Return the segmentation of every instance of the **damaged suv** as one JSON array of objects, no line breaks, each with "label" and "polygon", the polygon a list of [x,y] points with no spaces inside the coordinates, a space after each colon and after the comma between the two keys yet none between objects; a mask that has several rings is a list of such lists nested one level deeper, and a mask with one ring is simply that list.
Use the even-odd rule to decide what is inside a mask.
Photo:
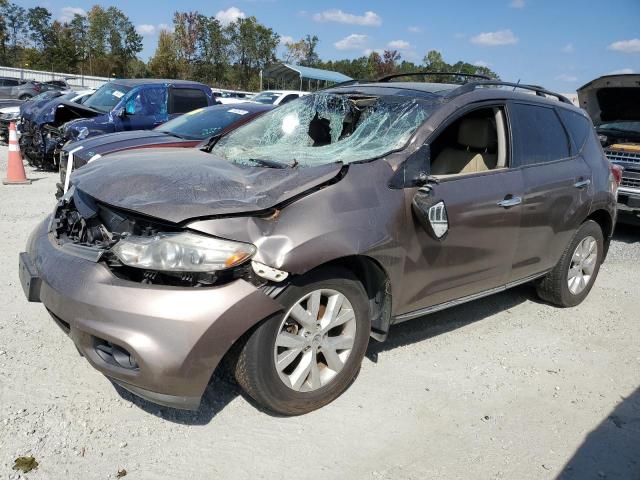
[{"label": "damaged suv", "polygon": [[67,102],[53,102],[48,110],[40,112],[37,120],[23,119],[20,147],[24,154],[36,164],[54,166],[59,165],[58,153],[65,144],[107,133],[134,130],[149,130],[167,121],[189,111],[216,103],[210,88],[203,84],[184,80],[140,79],[119,79],[105,84],[101,87],[82,104]]},{"label": "damaged suv", "polygon": [[563,308],[579,304],[590,291],[607,252],[616,215],[616,183],[588,117],[563,97],[537,88],[494,81],[472,81],[462,85],[382,80],[374,83],[352,83],[305,96],[269,112],[222,137],[213,147],[202,150],[146,149],[112,155],[110,162],[94,162],[73,173],[69,191],[29,238],[26,252],[20,254],[20,279],[29,301],[41,301],[91,364],[115,382],[151,402],[195,410],[216,366],[226,357],[243,389],[264,407],[288,415],[303,414],[327,404],[346,390],[358,373],[370,337],[384,342],[391,325],[532,281],[542,298]]},{"label": "damaged suv", "polygon": [[640,74],[620,74],[603,76],[592,81],[577,90],[580,106],[586,110],[592,119],[605,153],[611,162],[622,168],[622,176],[621,183],[618,193],[618,202],[621,209],[633,212],[636,216],[640,217]]}]

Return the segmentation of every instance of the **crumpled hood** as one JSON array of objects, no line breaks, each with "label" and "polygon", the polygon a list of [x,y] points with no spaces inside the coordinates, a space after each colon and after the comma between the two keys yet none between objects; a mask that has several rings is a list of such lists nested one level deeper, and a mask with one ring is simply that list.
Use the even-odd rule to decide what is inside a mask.
[{"label": "crumpled hood", "polygon": [[49,98],[37,100],[30,100],[23,103],[20,107],[20,112],[21,116],[27,120],[30,120],[38,114],[40,110],[44,107],[50,102],[56,100],[59,104],[60,100],[54,97],[55,98]]},{"label": "crumpled hood", "polygon": [[67,122],[69,118],[80,119],[84,119],[104,115],[103,113],[97,111],[76,103],[65,100],[55,99],[42,107],[34,117],[34,121],[38,124],[45,124],[59,122],[60,117],[62,114]]},{"label": "crumpled hood", "polygon": [[603,123],[622,121],[640,121],[640,74],[625,74],[623,75],[609,75],[598,78],[588,83],[577,90],[580,107],[586,110],[593,122],[597,126]]},{"label": "crumpled hood", "polygon": [[175,223],[207,216],[250,213],[267,209],[335,178],[342,168],[342,164],[336,163],[313,167],[271,168],[235,164],[197,149],[164,148],[129,151],[110,155],[108,161],[98,160],[74,172],[71,181],[79,189],[96,199],[112,206],[133,211]]},{"label": "crumpled hood", "polygon": [[[88,159],[98,154],[105,155],[109,153],[147,145],[157,145],[166,143],[173,144],[177,144],[185,141],[181,139],[158,131],[142,130],[135,130],[133,131],[127,131],[111,133],[90,137],[84,140],[74,142],[65,147],[63,151],[70,151],[82,147],[81,149],[74,154],[74,158],[84,158]],[[193,144],[198,141],[192,141]]]}]

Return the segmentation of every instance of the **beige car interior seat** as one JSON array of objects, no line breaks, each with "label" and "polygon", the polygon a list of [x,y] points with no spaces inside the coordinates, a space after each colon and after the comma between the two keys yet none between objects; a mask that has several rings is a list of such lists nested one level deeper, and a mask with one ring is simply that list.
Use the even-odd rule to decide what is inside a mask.
[{"label": "beige car interior seat", "polygon": [[431,164],[431,175],[445,175],[481,172],[495,169],[498,163],[497,153],[488,153],[496,145],[497,139],[496,130],[491,120],[487,118],[467,118],[462,120],[459,126],[457,138],[458,145],[454,147],[445,147]]}]

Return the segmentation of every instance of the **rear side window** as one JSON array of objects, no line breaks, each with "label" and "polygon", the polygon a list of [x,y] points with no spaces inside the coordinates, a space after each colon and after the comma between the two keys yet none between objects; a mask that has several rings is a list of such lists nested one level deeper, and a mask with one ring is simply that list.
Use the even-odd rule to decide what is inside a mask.
[{"label": "rear side window", "polygon": [[208,101],[205,92],[199,89],[179,88],[171,89],[169,113],[185,113],[200,108],[208,106]]},{"label": "rear side window", "polygon": [[591,124],[589,120],[582,115],[572,111],[563,108],[559,110],[559,114],[571,137],[573,142],[575,154],[579,153],[584,145],[589,133],[591,129]]},{"label": "rear side window", "polygon": [[298,98],[299,96],[296,94],[289,94],[281,100],[280,105],[286,104],[287,103]]},{"label": "rear side window", "polygon": [[2,86],[6,86],[8,87],[20,85],[18,80],[10,79],[2,79],[4,80],[0,80],[1,83],[2,81]]},{"label": "rear side window", "polygon": [[511,104],[511,114],[512,112],[514,162],[516,166],[521,166],[545,163],[569,157],[569,142],[563,126],[553,108],[523,104]]}]

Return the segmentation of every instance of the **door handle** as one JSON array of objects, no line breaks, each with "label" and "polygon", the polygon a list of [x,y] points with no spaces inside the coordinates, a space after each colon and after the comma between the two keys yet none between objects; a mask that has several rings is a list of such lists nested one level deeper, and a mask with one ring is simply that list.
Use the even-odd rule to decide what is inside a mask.
[{"label": "door handle", "polygon": [[516,206],[522,203],[522,198],[518,196],[507,195],[502,201],[501,201],[496,204],[499,206],[505,208],[509,208],[515,206]]},{"label": "door handle", "polygon": [[591,180],[589,179],[585,179],[587,180],[580,180],[575,183],[574,182],[574,187],[580,189],[587,187],[591,184]]}]

